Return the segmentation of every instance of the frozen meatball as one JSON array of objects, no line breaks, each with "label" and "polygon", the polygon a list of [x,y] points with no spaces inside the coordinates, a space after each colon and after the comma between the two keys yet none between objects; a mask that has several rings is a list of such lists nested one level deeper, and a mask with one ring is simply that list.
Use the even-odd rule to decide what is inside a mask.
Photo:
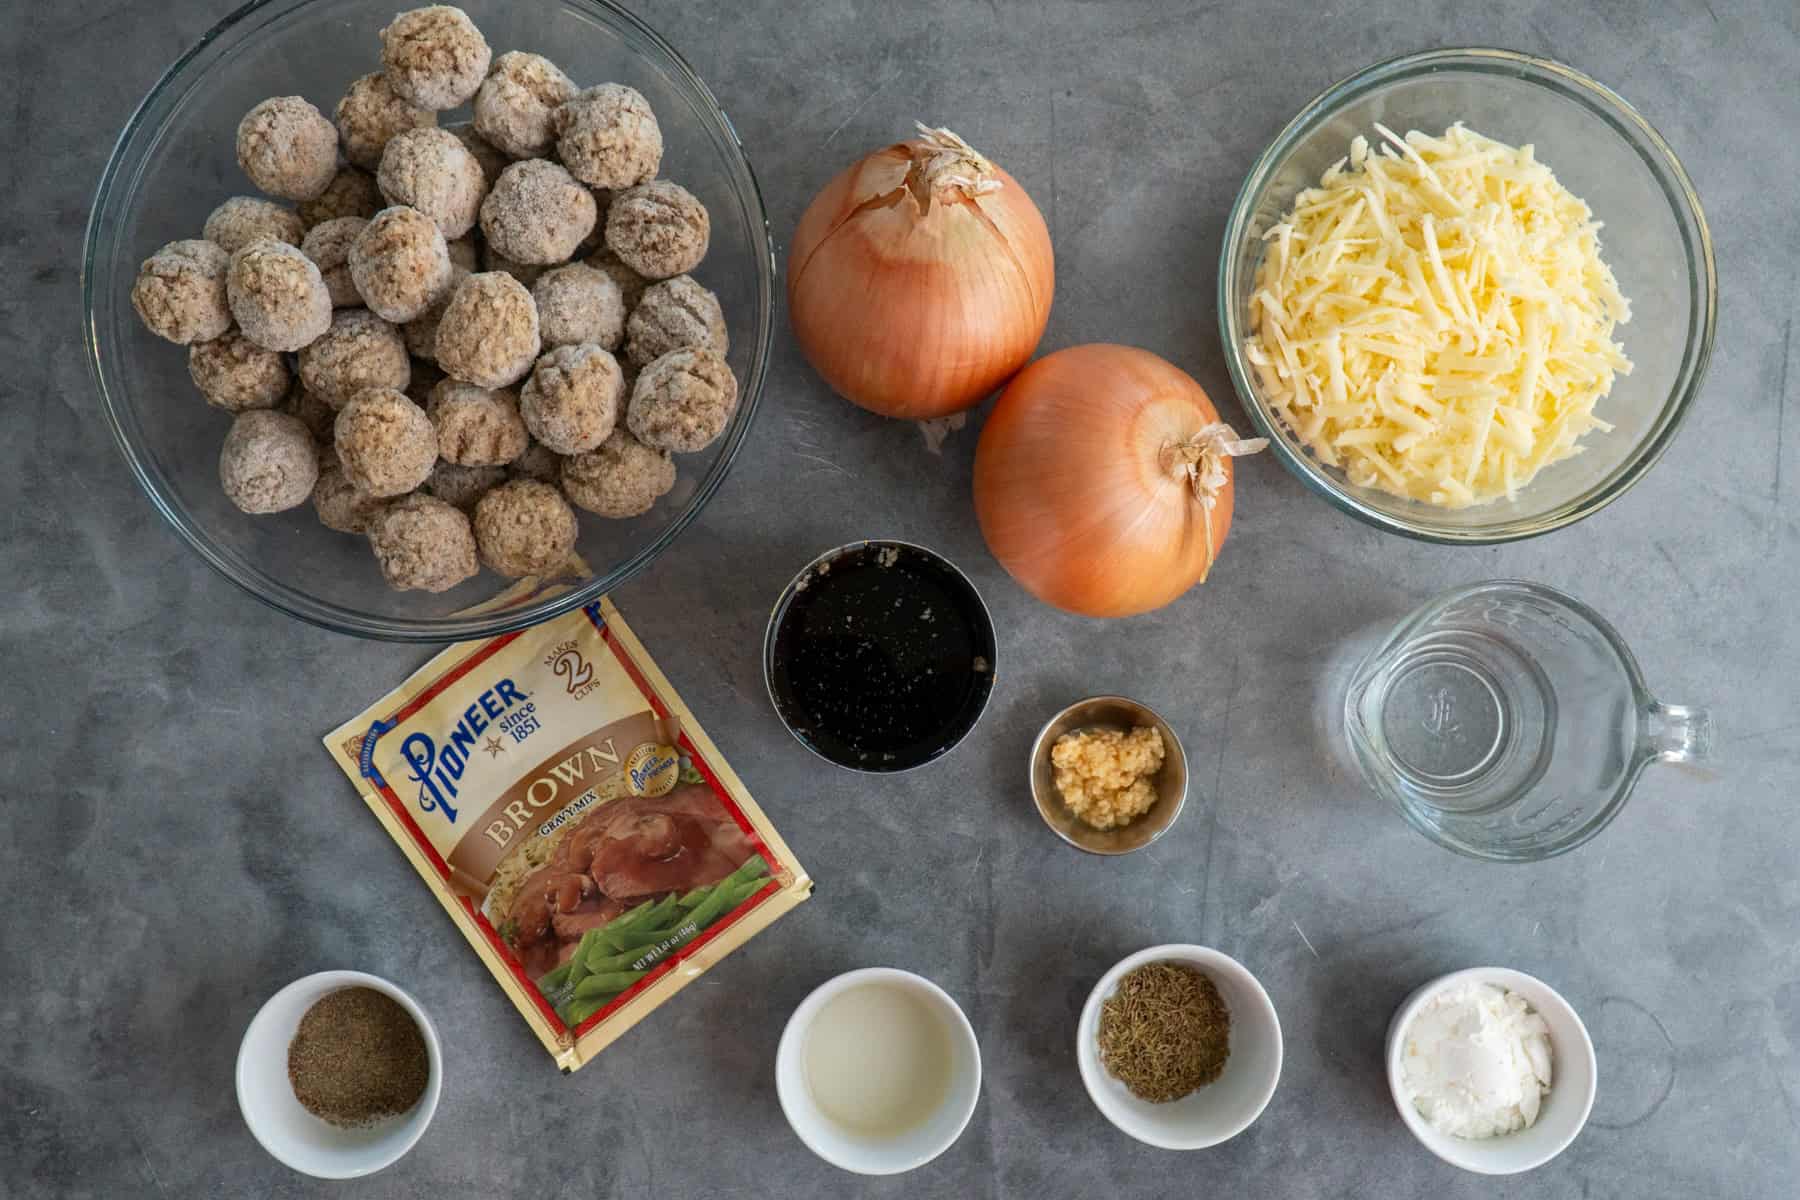
[{"label": "frozen meatball", "polygon": [[[300,420],[308,429],[315,441],[329,445],[333,436],[336,414],[335,410],[296,382],[281,405],[280,410]],[[335,463],[335,453],[330,454],[330,461]]]},{"label": "frozen meatball", "polygon": [[226,200],[213,210],[203,226],[203,236],[231,254],[251,242],[263,238],[300,245],[304,231],[302,219],[294,210],[267,200],[240,195]]},{"label": "frozen meatball", "polygon": [[415,358],[435,363],[436,332],[442,316],[454,289],[446,292],[423,313],[401,327],[408,353]]},{"label": "frozen meatball", "polygon": [[446,128],[458,138],[476,159],[482,169],[485,185],[490,188],[511,160],[501,151],[482,138],[472,124],[465,122]]},{"label": "frozen meatball", "polygon": [[359,217],[365,220],[374,216],[384,205],[372,175],[356,166],[345,165],[340,167],[330,184],[317,198],[298,204],[297,211],[308,230],[327,221],[345,217]]},{"label": "frozen meatball", "polygon": [[480,220],[483,233],[493,251],[518,262],[541,265],[559,263],[569,259],[597,222],[597,206],[594,196],[562,167],[546,160],[531,159],[516,162],[503,171],[481,206]]},{"label": "frozen meatball", "polygon": [[191,378],[209,405],[231,412],[274,408],[281,404],[291,387],[292,377],[284,355],[258,346],[236,330],[231,330],[214,339],[194,344],[189,349],[189,369]]},{"label": "frozen meatball", "polygon": [[561,485],[569,500],[582,508],[608,518],[629,518],[648,511],[657,499],[671,490],[677,476],[671,454],[645,445],[621,427],[597,449],[562,460]]},{"label": "frozen meatball", "polygon": [[618,287],[610,277],[582,263],[571,263],[545,272],[532,286],[531,293],[538,312],[541,339],[546,348],[581,343],[597,344],[610,351],[616,350],[621,340],[625,313]]},{"label": "frozen meatball", "polygon": [[521,389],[519,410],[531,435],[557,454],[570,455],[595,448],[610,435],[618,420],[622,399],[622,374],[614,357],[598,345],[585,344],[555,348],[538,360],[531,377]]},{"label": "frozen meatball", "polygon": [[431,5],[398,14],[380,33],[384,71],[395,94],[428,110],[448,110],[468,102],[477,92],[489,70],[492,51],[476,26],[462,9],[443,5]]},{"label": "frozen meatball", "polygon": [[479,573],[476,545],[468,516],[442,499],[415,493],[385,506],[370,524],[368,532],[372,550],[388,585],[399,590],[445,591]]},{"label": "frozen meatball", "polygon": [[728,352],[729,340],[724,318],[717,297],[686,274],[647,287],[627,324],[627,355],[631,363],[640,369],[672,350],[689,347],[709,348],[722,356]]},{"label": "frozen meatball", "polygon": [[452,379],[445,379],[433,389],[426,411],[437,432],[439,456],[447,462],[465,466],[502,466],[511,462],[524,452],[530,439],[519,412],[517,395],[509,389],[490,390]]},{"label": "frozen meatball", "polygon": [[339,411],[356,395],[373,387],[404,391],[410,382],[410,362],[400,330],[364,308],[349,308],[336,311],[326,332],[299,352],[299,372],[304,388]]},{"label": "frozen meatball", "polygon": [[368,307],[385,320],[399,324],[419,316],[452,284],[453,274],[446,241],[433,219],[410,207],[396,206],[382,210],[364,228],[352,246],[348,260],[354,284]]},{"label": "frozen meatball", "polygon": [[655,178],[660,166],[664,143],[657,121],[646,99],[632,87],[607,82],[580,92],[555,109],[553,116],[559,158],[578,179],[592,187],[613,190],[630,188]]},{"label": "frozen meatball", "polygon": [[514,578],[551,572],[564,565],[573,549],[578,531],[576,517],[557,487],[525,478],[500,484],[483,495],[474,508],[473,525],[480,560],[500,574]]},{"label": "frozen meatball", "polygon": [[626,265],[647,279],[663,279],[693,270],[706,255],[710,234],[710,218],[698,199],[679,185],[658,180],[632,189],[617,196],[610,207],[606,227],[606,246]]},{"label": "frozen meatball", "polygon": [[220,457],[220,479],[226,495],[241,511],[254,514],[280,512],[306,502],[317,480],[317,455],[311,434],[298,419],[272,410],[254,410],[238,414],[226,436]]},{"label": "frozen meatball", "polygon": [[447,243],[452,265],[452,284],[424,312],[402,326],[408,352],[417,358],[435,362],[437,329],[443,313],[461,280],[476,270],[479,253],[471,238],[463,238]]},{"label": "frozen meatball", "polygon": [[487,187],[479,162],[453,133],[432,126],[403,132],[389,141],[376,176],[379,189],[390,204],[411,206],[434,219],[447,240],[463,237],[475,225]]},{"label": "frozen meatball", "polygon": [[423,486],[426,492],[466,512],[472,512],[477,501],[488,491],[508,478],[508,469],[496,466],[469,467],[440,460]]},{"label": "frozen meatball", "polygon": [[547,58],[527,52],[515,51],[499,55],[477,93],[473,107],[473,124],[476,131],[492,145],[516,159],[548,156],[557,138],[552,117],[558,107],[578,94],[576,84]]},{"label": "frozen meatball", "polygon": [[273,196],[300,201],[315,199],[329,186],[337,171],[338,133],[332,124],[311,104],[298,95],[267,99],[251,109],[240,122],[236,135],[236,160],[257,188]]},{"label": "frozen meatball", "polygon": [[264,349],[293,352],[307,345],[324,333],[331,323],[332,303],[319,269],[297,246],[264,238],[246,245],[230,256],[226,279],[230,311],[244,335]]},{"label": "frozen meatball", "polygon": [[143,262],[130,298],[136,311],[150,332],[179,345],[218,338],[232,326],[232,316],[228,299],[227,278],[230,256],[221,248],[206,240],[192,239],[168,243]]},{"label": "frozen meatball", "polygon": [[401,391],[383,388],[364,391],[353,398],[339,411],[334,427],[336,450],[346,476],[354,485],[375,496],[399,496],[423,484],[438,459],[436,433],[426,413]]},{"label": "frozen meatball", "polygon": [[390,139],[409,130],[437,125],[436,112],[412,103],[395,93],[386,75],[376,72],[355,79],[335,108],[336,125],[346,157],[354,166],[368,172],[376,171]]},{"label": "frozen meatball", "polygon": [[534,286],[536,281],[549,269],[547,265],[529,264],[518,263],[497,253],[491,245],[483,245],[482,256],[485,270],[506,273],[528,288]]},{"label": "frozen meatball", "polygon": [[634,386],[627,412],[627,424],[633,434],[648,445],[675,452],[690,453],[703,449],[723,432],[736,409],[738,394],[737,382],[724,358],[710,349],[685,347],[661,356],[643,369]]},{"label": "frozen meatball", "polygon": [[508,475],[514,478],[530,478],[556,485],[560,480],[564,456],[558,454],[534,439],[530,439],[526,450],[508,466]]},{"label": "frozen meatball", "polygon": [[436,362],[451,377],[487,388],[501,388],[515,382],[530,370],[540,348],[537,313],[529,291],[513,277],[496,271],[469,275],[457,285],[439,321],[435,342]]},{"label": "frozen meatball", "polygon": [[480,269],[481,251],[475,235],[471,233],[467,236],[447,241],[447,250],[452,263],[453,271],[458,272],[457,281],[464,275],[473,273]]},{"label": "frozen meatball", "polygon": [[315,511],[322,524],[336,531],[348,533],[366,533],[373,520],[389,501],[365,491],[354,485],[335,460],[320,469],[311,497]]},{"label": "frozen meatball", "polygon": [[619,288],[625,313],[629,316],[639,303],[643,293],[650,282],[620,260],[609,250],[601,249],[586,260],[587,265],[607,275]]},{"label": "frozen meatball", "polygon": [[363,302],[349,271],[349,250],[368,222],[364,217],[348,216],[324,221],[308,230],[299,244],[302,250],[318,267],[334,307],[360,306]]}]

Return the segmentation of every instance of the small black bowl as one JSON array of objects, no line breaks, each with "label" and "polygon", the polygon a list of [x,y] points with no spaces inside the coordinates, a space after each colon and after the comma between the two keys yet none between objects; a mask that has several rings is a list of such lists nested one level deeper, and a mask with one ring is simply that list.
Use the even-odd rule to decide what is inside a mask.
[{"label": "small black bowl", "polygon": [[975,727],[993,690],[996,665],[996,638],[992,619],[974,586],[953,564],[931,550],[899,540],[854,542],[822,554],[799,573],[778,598],[767,629],[763,657],[765,682],[777,715],[800,743],[828,762],[857,771],[885,773],[914,769],[948,753]]}]

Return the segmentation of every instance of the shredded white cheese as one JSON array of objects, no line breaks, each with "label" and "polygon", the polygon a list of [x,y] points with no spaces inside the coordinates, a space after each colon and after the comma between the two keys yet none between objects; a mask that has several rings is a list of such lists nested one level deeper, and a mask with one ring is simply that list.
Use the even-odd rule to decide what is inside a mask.
[{"label": "shredded white cheese", "polygon": [[1512,497],[1545,466],[1581,452],[1583,434],[1612,428],[1593,411],[1631,364],[1612,333],[1629,319],[1629,306],[1600,254],[1598,220],[1535,158],[1532,145],[1513,148],[1458,125],[1436,138],[1414,131],[1402,137],[1377,124],[1378,150],[1361,136],[1272,230],[1252,296],[1247,356],[1257,371],[1268,405],[1321,462],[1343,470],[1351,482],[1435,505],[1459,507]]}]

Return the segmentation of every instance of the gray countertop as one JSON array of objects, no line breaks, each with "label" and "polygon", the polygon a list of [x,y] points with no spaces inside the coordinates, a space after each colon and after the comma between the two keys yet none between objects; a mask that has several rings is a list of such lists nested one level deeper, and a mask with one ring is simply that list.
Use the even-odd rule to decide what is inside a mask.
[{"label": "gray countertop", "polygon": [[[98,415],[81,350],[77,262],[90,193],[118,128],[163,67],[231,8],[225,0],[163,4],[25,4],[0,26],[7,73],[20,86],[0,127],[9,288],[0,308],[4,556],[14,598],[0,612],[0,875],[21,910],[0,928],[0,1196],[1065,1196],[1223,1193],[1262,1196],[1789,1196],[1800,1169],[1800,825],[1796,818],[1800,439],[1783,430],[1799,292],[1800,32],[1792,3],[1413,5],[1000,3],[655,3],[644,10],[720,95],[749,148],[782,246],[807,198],[851,157],[927,119],[952,125],[1035,189],[1056,238],[1059,288],[1044,348],[1105,339],[1147,346],[1192,372],[1242,428],[1216,341],[1211,295],[1221,227],[1239,180],[1284,120],[1329,83],[1375,60],[1427,45],[1493,44],[1553,55],[1632,99],[1683,157],[1708,206],[1721,279],[1718,348],[1698,411],[1665,459],[1629,496],[1552,537],[1495,549],[1442,549],[1382,536],[1326,508],[1266,455],[1240,464],[1236,525],[1213,581],[1156,615],[1103,625],[1034,603],[986,555],[968,503],[972,430],[933,457],[914,428],[871,418],[829,395],[779,329],[765,407],[738,466],[702,519],[616,598],[819,883],[819,893],[569,1079],[560,1076],[316,740],[427,657],[313,630],[261,606],[200,564],[129,481]],[[1722,738],[1713,772],[1651,771],[1621,819],[1582,851],[1528,868],[1485,866],[1434,848],[1364,793],[1317,730],[1349,639],[1445,587],[1492,575],[1537,578],[1590,600],[1614,620],[1668,700],[1713,705]],[[757,650],[770,599],[821,548],[875,533],[929,542],[969,569],[999,618],[1007,670],[977,737],[933,769],[879,781],[824,769],[782,731],[762,694]],[[1406,991],[1437,972],[1474,964],[1509,964],[1553,982],[1586,1018],[1598,1047],[1601,1089],[1588,1130],[1565,1155],[1527,1178],[1485,1182],[1432,1159],[1397,1121],[1380,1067],[1384,1025]],[[337,965],[374,970],[409,987],[437,1018],[449,1070],[437,1120],[409,1158],[369,1180],[332,1186],[292,1175],[261,1151],[239,1120],[231,1083],[238,1037],[263,998],[294,976]],[[784,1017],[823,978],[871,963],[922,971],[958,997],[981,1035],[987,1079],[973,1123],[950,1153],[908,1177],[868,1182],[832,1169],[802,1149],[776,1107],[771,1060]],[[1082,1091],[1071,1048],[1077,1010],[1098,974],[1125,953],[1159,941],[1200,941],[1237,956],[1267,985],[1287,1033],[1282,1085],[1260,1122],[1224,1147],[1180,1157],[1136,1144],[1104,1122]],[[1078,856],[1041,827],[1021,786],[1023,751],[1045,715],[1076,696],[1110,688],[1151,702],[1184,729],[1196,780],[1187,813],[1154,849],[1119,861]]]}]

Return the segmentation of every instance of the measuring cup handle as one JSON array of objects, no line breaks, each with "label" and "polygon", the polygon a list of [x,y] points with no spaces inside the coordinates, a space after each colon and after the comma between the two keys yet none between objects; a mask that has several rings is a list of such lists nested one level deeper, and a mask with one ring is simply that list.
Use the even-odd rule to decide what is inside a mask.
[{"label": "measuring cup handle", "polygon": [[1662,762],[1679,763],[1710,760],[1714,750],[1714,733],[1711,715],[1705,708],[1674,705],[1652,702],[1642,713],[1642,744],[1653,757]]}]

